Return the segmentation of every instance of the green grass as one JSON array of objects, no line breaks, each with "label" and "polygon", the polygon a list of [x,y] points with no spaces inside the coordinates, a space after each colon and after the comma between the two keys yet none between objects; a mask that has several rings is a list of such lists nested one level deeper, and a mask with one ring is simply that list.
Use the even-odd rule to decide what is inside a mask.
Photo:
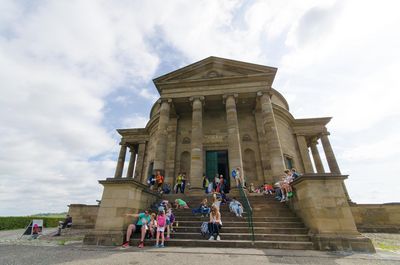
[{"label": "green grass", "polygon": [[400,250],[400,246],[391,245],[384,243],[381,242],[377,243],[377,248],[384,250],[393,251],[398,251]]},{"label": "green grass", "polygon": [[65,218],[64,216],[60,217],[51,217],[45,216],[47,217],[39,216],[26,216],[24,217],[0,217],[0,230],[8,230],[24,228],[29,225],[30,221],[34,219],[42,219],[44,224],[43,223],[44,227],[57,227],[59,221],[63,221]]}]

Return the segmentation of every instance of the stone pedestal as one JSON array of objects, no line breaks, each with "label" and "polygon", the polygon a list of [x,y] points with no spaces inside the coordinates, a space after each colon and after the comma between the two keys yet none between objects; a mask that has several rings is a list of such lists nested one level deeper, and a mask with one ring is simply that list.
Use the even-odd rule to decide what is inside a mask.
[{"label": "stone pedestal", "polygon": [[99,181],[104,187],[103,195],[101,200],[94,231],[86,235],[84,239],[84,244],[95,245],[120,245],[123,241],[127,226],[132,223],[133,219],[125,214],[130,213],[137,213],[150,207],[160,196],[155,193],[147,191],[147,186],[132,179],[115,179],[111,178],[103,181]]},{"label": "stone pedestal", "polygon": [[295,196],[290,200],[290,206],[303,221],[310,230],[313,242],[317,249],[322,250],[359,251],[375,252],[371,240],[361,235],[357,230],[355,223],[343,186],[343,180],[348,177],[338,174],[305,174],[293,182],[294,192]]}]

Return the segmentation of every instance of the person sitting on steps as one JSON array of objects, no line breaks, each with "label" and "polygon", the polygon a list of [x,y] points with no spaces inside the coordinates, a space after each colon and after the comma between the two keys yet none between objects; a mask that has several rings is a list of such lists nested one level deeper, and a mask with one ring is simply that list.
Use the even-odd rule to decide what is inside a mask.
[{"label": "person sitting on steps", "polygon": [[211,236],[210,236],[209,240],[213,240],[215,239],[219,241],[221,239],[219,235],[219,231],[222,227],[221,215],[217,207],[213,206],[211,208],[209,224],[208,225],[208,229]]},{"label": "person sitting on steps", "polygon": [[144,241],[146,233],[148,229],[148,224],[150,223],[151,219],[148,209],[142,213],[136,214],[125,214],[125,216],[139,217],[138,218],[136,224],[130,224],[127,229],[126,240],[123,244],[122,247],[127,248],[125,247],[129,247],[129,241],[132,234],[133,233],[139,233],[141,234],[140,241],[138,245],[138,248],[143,248],[144,246]]},{"label": "person sitting on steps", "polygon": [[243,208],[242,204],[239,201],[238,202],[234,196],[231,202],[230,201],[229,207],[231,211],[231,212],[236,213],[234,214],[238,217],[242,217],[243,212]]}]

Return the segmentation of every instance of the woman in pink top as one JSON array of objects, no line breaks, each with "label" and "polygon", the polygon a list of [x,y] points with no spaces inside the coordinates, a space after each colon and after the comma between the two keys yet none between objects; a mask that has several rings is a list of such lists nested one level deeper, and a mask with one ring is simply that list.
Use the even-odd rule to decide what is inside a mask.
[{"label": "woman in pink top", "polygon": [[[156,243],[155,247],[164,247],[164,233],[167,222],[166,219],[166,215],[164,210],[163,210],[161,211],[160,211],[157,217],[157,230],[156,239]],[[159,238],[161,234],[161,243],[159,246]]]}]

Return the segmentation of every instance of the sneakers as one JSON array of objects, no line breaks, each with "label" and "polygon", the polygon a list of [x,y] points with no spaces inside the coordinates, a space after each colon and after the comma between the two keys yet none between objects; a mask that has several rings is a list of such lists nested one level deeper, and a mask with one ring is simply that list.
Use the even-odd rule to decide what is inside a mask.
[{"label": "sneakers", "polygon": [[124,248],[128,248],[129,246],[129,242],[128,241],[122,244],[123,249]]},{"label": "sneakers", "polygon": [[221,239],[219,235],[218,235],[216,239],[218,241],[222,240]]},{"label": "sneakers", "polygon": [[212,236],[207,240],[214,240],[214,236]]},{"label": "sneakers", "polygon": [[153,246],[156,248],[160,247],[160,245],[156,244]]},{"label": "sneakers", "polygon": [[138,246],[138,248],[143,248],[144,246],[144,242],[140,242]]},{"label": "sneakers", "polygon": [[164,244],[160,244],[159,246],[160,248],[164,248],[165,247]]}]

